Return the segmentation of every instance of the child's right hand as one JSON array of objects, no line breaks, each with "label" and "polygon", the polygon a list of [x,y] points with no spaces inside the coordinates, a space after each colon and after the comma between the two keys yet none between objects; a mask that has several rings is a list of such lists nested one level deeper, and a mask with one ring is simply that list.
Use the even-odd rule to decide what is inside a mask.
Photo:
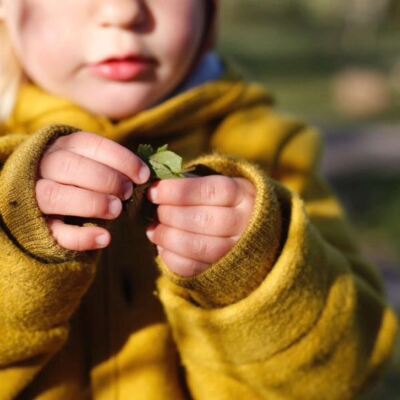
[{"label": "child's right hand", "polygon": [[102,227],[83,227],[65,224],[61,216],[73,216],[111,220],[116,218],[120,215],[122,208],[122,200],[126,200],[132,195],[133,189],[132,181],[137,184],[145,183],[150,178],[150,171],[146,164],[130,150],[113,141],[92,133],[77,132],[72,134],[60,137],[46,150],[41,159],[39,167],[39,177],[36,183],[36,198],[40,209],[45,216],[50,230],[58,243],[63,247],[70,250],[83,251],[92,250],[105,247],[110,243],[111,237],[110,233]]}]

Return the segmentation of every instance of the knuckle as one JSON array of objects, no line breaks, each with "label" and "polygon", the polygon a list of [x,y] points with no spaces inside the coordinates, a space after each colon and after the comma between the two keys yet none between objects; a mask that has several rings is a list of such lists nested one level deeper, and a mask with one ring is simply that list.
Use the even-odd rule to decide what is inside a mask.
[{"label": "knuckle", "polygon": [[227,230],[229,230],[230,233],[239,231],[242,225],[242,220],[241,216],[237,213],[236,212],[232,212],[231,214],[230,212],[229,218],[226,218]]},{"label": "knuckle", "polygon": [[105,216],[109,214],[109,202],[107,198],[106,197],[93,195],[91,197],[90,195],[89,208],[89,216],[92,217],[101,216]]},{"label": "knuckle", "polygon": [[79,228],[80,231],[78,235],[76,235],[77,237],[76,250],[79,251],[85,251],[93,248],[93,241],[92,236],[93,238],[93,233],[87,228]]},{"label": "knuckle", "polygon": [[172,221],[172,211],[171,207],[161,205],[157,207],[157,215],[160,221],[161,222],[168,223]]},{"label": "knuckle", "polygon": [[107,189],[108,192],[114,193],[123,194],[122,178],[120,180],[120,176],[117,172],[109,171],[109,172],[105,174],[101,174],[100,178],[101,178],[104,183],[104,185]]},{"label": "knuckle", "polygon": [[198,211],[194,213],[193,219],[195,224],[202,228],[208,228],[214,225],[214,217],[211,212],[203,211]]},{"label": "knuckle", "polygon": [[95,159],[97,158],[100,153],[100,150],[105,143],[106,141],[106,139],[100,136],[94,135],[92,136],[91,134],[92,137],[87,138],[91,141],[93,141],[92,145],[93,147],[92,154]]},{"label": "knuckle", "polygon": [[57,222],[53,220],[49,225],[54,238],[59,245],[67,249],[81,251],[86,250],[82,236],[82,232],[71,231],[70,227],[66,227],[63,223]]},{"label": "knuckle", "polygon": [[247,192],[252,198],[256,197],[256,188],[253,183],[246,179],[244,179],[244,184],[247,190]]},{"label": "knuckle", "polygon": [[80,148],[92,148],[94,144],[98,141],[96,140],[99,136],[93,133],[86,132],[82,131],[78,131],[67,135],[59,137],[56,142],[59,149],[64,149],[73,152]]},{"label": "knuckle", "polygon": [[41,201],[42,206],[47,209],[51,210],[56,208],[59,201],[59,191],[60,193],[58,186],[54,182],[43,179],[37,182],[37,192]]},{"label": "knuckle", "polygon": [[45,216],[46,222],[46,223],[52,235],[57,242],[58,242],[59,232],[59,225],[60,221],[52,218],[46,217]]},{"label": "knuckle", "polygon": [[65,140],[72,141],[82,140],[87,141],[95,139],[98,135],[93,134],[89,132],[82,131],[78,131],[66,136],[65,135]]},{"label": "knuckle", "polygon": [[232,247],[227,245],[219,247],[213,256],[211,260],[212,262],[216,262],[220,260],[222,258],[229,252]]},{"label": "knuckle", "polygon": [[186,271],[185,275],[190,276],[194,276],[202,272],[201,266],[202,265],[194,260],[187,259],[185,262],[184,267],[185,271]]},{"label": "knuckle", "polygon": [[256,189],[253,183],[247,179],[245,178],[234,178],[234,182],[235,182],[238,188],[238,193],[240,191],[242,202],[244,198],[255,198],[256,196]]},{"label": "knuckle", "polygon": [[63,147],[64,141],[65,143],[66,137],[64,136],[60,136],[62,137],[57,138],[54,142],[48,145],[44,154],[45,155],[47,155],[55,152],[62,149]]},{"label": "knuckle", "polygon": [[50,160],[52,159],[53,155],[54,152],[50,150],[50,147],[43,155],[40,160],[40,169],[41,169],[48,166]]},{"label": "knuckle", "polygon": [[218,246],[216,246],[212,254],[209,255],[209,260],[212,262],[216,262],[222,258],[232,249],[233,245],[233,240],[229,239],[225,239],[227,240],[223,240],[219,241]]},{"label": "knuckle", "polygon": [[64,141],[62,142],[68,143],[69,141],[78,139],[84,137],[85,135],[83,131],[79,131],[72,133],[68,135],[62,136],[58,139],[56,140]]},{"label": "knuckle", "polygon": [[48,176],[49,171],[58,170],[59,170],[59,151],[55,149],[51,151],[49,148],[43,155],[40,161],[39,168],[39,176],[41,177]]},{"label": "knuckle", "polygon": [[86,250],[86,241],[81,232],[72,234],[72,232],[66,235],[65,241],[67,245],[68,246],[72,249],[78,251],[82,251]]},{"label": "knuckle", "polygon": [[59,137],[56,142],[59,148],[63,148],[67,149],[72,150],[79,144],[75,143],[83,139],[85,134],[81,131],[77,132],[71,133],[71,134]]},{"label": "knuckle", "polygon": [[204,255],[206,255],[209,249],[208,250],[208,245],[207,241],[202,238],[194,238],[192,242],[192,250],[196,257],[204,257]]},{"label": "knuckle", "polygon": [[200,184],[199,186],[200,198],[201,201],[207,203],[212,203],[216,197],[217,192],[217,188],[215,183],[213,181],[209,180],[203,180]]},{"label": "knuckle", "polygon": [[60,165],[59,167],[63,174],[67,176],[72,175],[78,173],[80,167],[82,162],[82,157],[79,156],[78,158],[68,156],[67,153],[62,152],[58,157],[60,159],[58,160]]},{"label": "knuckle", "polygon": [[233,180],[233,179],[229,178],[222,181],[221,182],[221,189],[222,193],[224,193],[226,198],[226,202],[230,204],[237,204],[239,199],[239,192],[237,183]]},{"label": "knuckle", "polygon": [[[171,193],[169,186],[169,184],[168,180],[159,180],[161,181],[157,182],[157,198],[159,199],[163,199],[171,197],[169,196],[168,196],[170,192]],[[179,196],[178,194],[177,198]]]},{"label": "knuckle", "polygon": [[161,244],[161,245],[166,243],[168,233],[168,229],[159,225],[158,225],[154,231],[154,236],[157,243]]},{"label": "knuckle", "polygon": [[231,212],[233,213],[230,213],[229,218],[225,218],[224,221],[224,225],[220,225],[224,227],[224,233],[232,234],[232,233],[237,231],[238,227],[240,222],[238,217],[236,213],[235,212]]},{"label": "knuckle", "polygon": [[66,243],[70,246],[71,246],[73,250],[80,251],[84,250],[83,242],[82,238],[80,234],[73,234],[75,235],[69,234],[67,238],[66,239]]},{"label": "knuckle", "polygon": [[141,162],[138,157],[136,157],[133,153],[128,150],[123,148],[123,150],[122,148],[123,154],[121,158],[122,165],[127,165],[130,172],[136,175],[141,166]]}]

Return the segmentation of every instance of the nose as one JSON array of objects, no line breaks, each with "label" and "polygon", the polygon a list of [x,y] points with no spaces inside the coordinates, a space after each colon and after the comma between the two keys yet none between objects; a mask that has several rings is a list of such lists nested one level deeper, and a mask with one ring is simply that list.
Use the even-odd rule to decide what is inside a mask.
[{"label": "nose", "polygon": [[143,24],[146,17],[146,10],[142,0],[103,0],[99,2],[98,11],[98,20],[101,26],[105,27],[116,26],[124,28],[131,28]]}]

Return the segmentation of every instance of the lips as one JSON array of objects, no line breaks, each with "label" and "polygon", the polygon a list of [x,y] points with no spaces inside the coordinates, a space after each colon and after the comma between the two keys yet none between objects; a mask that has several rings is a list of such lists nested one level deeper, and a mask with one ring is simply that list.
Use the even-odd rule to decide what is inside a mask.
[{"label": "lips", "polygon": [[127,56],[129,57],[114,58],[110,58],[90,66],[90,69],[95,75],[104,79],[116,81],[129,81],[137,79],[142,75],[150,71],[155,65],[154,59],[137,56]]}]

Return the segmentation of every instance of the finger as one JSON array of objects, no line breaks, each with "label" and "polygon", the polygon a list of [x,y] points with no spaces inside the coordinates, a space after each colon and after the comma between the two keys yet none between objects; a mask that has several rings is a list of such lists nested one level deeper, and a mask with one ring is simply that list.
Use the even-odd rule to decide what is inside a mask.
[{"label": "finger", "polygon": [[128,149],[117,143],[111,140],[92,133],[84,132],[77,132],[72,134],[60,137],[46,152],[49,152],[61,149],[72,152],[106,165],[122,173],[128,177],[134,182],[138,184],[146,182],[150,176],[150,171],[147,165],[138,157]]},{"label": "finger", "polygon": [[159,254],[160,256],[171,271],[179,275],[186,277],[192,277],[199,274],[204,271],[208,268],[210,264],[203,263],[198,261],[183,257],[175,253],[162,248],[158,247]]},{"label": "finger", "polygon": [[241,234],[245,227],[246,220],[243,212],[241,208],[229,207],[197,206],[187,206],[183,207],[164,205],[160,205],[157,209],[158,218],[159,222],[165,225],[189,232],[213,236],[226,237],[234,237]]},{"label": "finger", "polygon": [[146,234],[151,242],[184,257],[189,258],[204,263],[214,263],[224,256],[233,246],[235,242],[233,239],[227,238],[220,238],[212,236],[199,235],[169,227],[162,224],[158,224],[147,229]]},{"label": "finger", "polygon": [[100,218],[108,220],[117,218],[120,214],[122,210],[122,203],[117,197],[94,192],[71,186],[64,185],[50,180],[41,179],[36,182],[36,197],[40,210],[45,214],[50,214],[85,217],[92,218]]},{"label": "finger", "polygon": [[57,150],[44,155],[41,161],[39,168],[40,177],[46,179],[58,182],[64,184],[72,185],[102,193],[113,194],[124,200],[128,199],[133,194],[133,186],[129,178],[117,171],[101,163],[77,154],[64,150]]},{"label": "finger", "polygon": [[163,204],[185,206],[189,206],[206,205],[231,207],[237,205],[242,199],[242,194],[237,183],[234,179],[228,177],[217,175],[203,177],[179,179],[169,179],[156,182],[148,191],[148,196],[149,200],[156,204]]},{"label": "finger", "polygon": [[77,251],[84,251],[93,250],[106,247],[110,244],[111,236],[107,230],[99,227],[77,227],[79,226],[65,224],[62,220],[53,218],[47,218],[47,224],[53,236],[59,245],[67,249]]}]

